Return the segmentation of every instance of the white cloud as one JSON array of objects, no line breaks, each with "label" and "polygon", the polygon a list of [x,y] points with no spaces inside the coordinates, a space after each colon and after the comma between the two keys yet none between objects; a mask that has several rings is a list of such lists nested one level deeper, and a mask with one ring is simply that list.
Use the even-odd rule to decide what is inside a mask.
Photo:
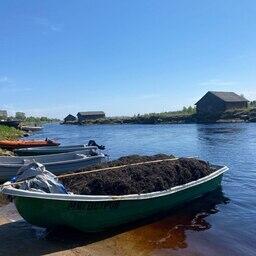
[{"label": "white cloud", "polygon": [[35,17],[37,18],[34,18],[35,23],[40,26],[46,29],[54,32],[58,32],[62,30],[62,26],[63,25],[57,24],[52,23],[49,19],[40,17]]},{"label": "white cloud", "polygon": [[200,83],[199,85],[204,86],[227,86],[234,85],[237,83],[233,81],[222,80],[218,79],[211,79],[207,81],[205,81]]},{"label": "white cloud", "polygon": [[25,87],[17,86],[13,79],[12,79],[7,76],[0,76],[0,90],[3,94],[4,92],[13,93],[20,92],[31,91],[31,88],[27,87]]}]

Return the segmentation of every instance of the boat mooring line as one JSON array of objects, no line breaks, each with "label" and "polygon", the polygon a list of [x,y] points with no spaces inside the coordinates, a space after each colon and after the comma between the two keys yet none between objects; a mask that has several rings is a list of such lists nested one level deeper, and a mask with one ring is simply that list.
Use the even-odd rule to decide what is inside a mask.
[{"label": "boat mooring line", "polygon": [[[57,176],[58,178],[62,178],[79,175],[84,174],[94,173],[103,171],[114,170],[122,168],[129,166],[136,166],[145,164],[156,163],[166,161],[173,161],[181,159],[179,158],[168,158],[166,159],[162,159],[150,161],[146,161],[142,162],[129,164],[116,166],[103,168],[89,171],[77,172],[75,173],[65,174]],[[186,157],[187,158],[191,158],[191,159],[195,158],[199,158],[196,156]]]}]

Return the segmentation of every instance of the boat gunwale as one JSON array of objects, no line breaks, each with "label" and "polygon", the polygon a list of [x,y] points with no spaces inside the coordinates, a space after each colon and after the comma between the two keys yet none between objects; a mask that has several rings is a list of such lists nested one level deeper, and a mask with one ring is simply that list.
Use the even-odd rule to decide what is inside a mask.
[{"label": "boat gunwale", "polygon": [[[103,158],[107,157],[102,153],[97,154],[99,155],[93,156],[86,156],[85,154],[79,153],[72,152],[68,153],[64,153],[64,154],[68,154],[73,153],[76,155],[80,156],[81,158],[65,160],[50,162],[44,163],[46,162],[39,161],[32,158],[30,159],[25,159],[27,160],[31,160],[32,163],[34,161],[40,163],[47,167],[47,166],[52,165],[56,165],[67,164],[76,163],[81,161],[94,159],[97,158]],[[16,167],[20,167],[20,168],[24,166],[26,164],[18,163],[19,164],[0,163],[0,168],[3,167],[12,168]],[[58,155],[60,154],[55,154]],[[54,155],[49,155],[52,156]],[[22,156],[21,158],[23,158]]]},{"label": "boat gunwale", "polygon": [[[45,158],[57,156],[64,156],[68,154],[85,154],[85,152],[91,150],[96,149],[97,151],[97,147],[95,146],[90,146],[93,148],[88,148],[80,149],[75,151],[69,152],[64,152],[58,153],[47,155],[40,155],[24,156],[0,156],[0,167],[1,165],[1,159],[11,158],[24,159],[29,159],[33,160],[33,158],[38,158],[40,157]],[[99,152],[101,152],[100,150]]]},{"label": "boat gunwale", "polygon": [[66,194],[44,193],[32,191],[24,190],[17,189],[10,186],[6,186],[0,190],[1,193],[13,196],[22,197],[41,199],[55,200],[60,201],[74,201],[89,202],[116,201],[139,200],[143,200],[156,198],[169,195],[201,184],[211,180],[219,176],[230,169],[227,166],[211,165],[212,167],[219,168],[214,172],[206,176],[194,181],[181,185],[176,186],[166,190],[159,191],[147,193],[137,194],[119,195],[121,196],[115,195],[88,195]]},{"label": "boat gunwale", "polygon": [[97,147],[95,146],[88,146],[85,144],[79,144],[81,145],[61,146],[52,146],[36,147],[32,147],[22,148],[14,150],[14,152],[17,151],[15,152],[26,151],[34,151],[38,150],[43,151],[59,149],[70,149],[74,148],[74,149],[78,148],[79,150],[82,149],[80,150],[89,149],[97,149]]}]

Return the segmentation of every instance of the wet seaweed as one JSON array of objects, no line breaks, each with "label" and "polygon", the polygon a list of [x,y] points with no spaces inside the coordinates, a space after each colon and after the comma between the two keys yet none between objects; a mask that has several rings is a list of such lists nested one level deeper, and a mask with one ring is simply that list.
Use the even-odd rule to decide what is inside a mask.
[{"label": "wet seaweed", "polygon": [[128,164],[165,159],[169,158],[173,158],[173,156],[166,155],[160,154],[162,155],[146,156],[142,156],[134,155],[122,157],[117,160],[84,169],[84,171],[94,170],[107,167],[112,167],[122,165],[126,165],[128,166],[118,169],[105,171],[94,173],[83,174],[75,176],[67,177],[61,179],[66,188],[70,191],[76,194],[87,195],[116,195],[137,194],[153,192],[165,190],[175,186],[181,185],[199,179],[212,173],[215,169],[211,168],[208,163],[197,159],[187,158],[182,158],[172,161],[165,161],[153,163],[146,163],[142,165],[132,166]]}]

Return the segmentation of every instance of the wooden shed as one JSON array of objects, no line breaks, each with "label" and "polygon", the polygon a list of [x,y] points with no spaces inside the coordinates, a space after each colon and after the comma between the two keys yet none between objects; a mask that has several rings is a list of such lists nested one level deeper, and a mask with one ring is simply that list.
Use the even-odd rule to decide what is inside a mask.
[{"label": "wooden shed", "polygon": [[105,113],[102,111],[89,111],[85,112],[80,112],[77,114],[78,122],[80,122],[80,123],[88,120],[92,120],[101,118],[105,118]]},{"label": "wooden shed", "polygon": [[248,100],[246,99],[242,96],[240,96],[233,92],[225,92],[209,91],[195,104],[197,109],[197,114],[200,115],[210,114],[214,115],[219,114],[227,110],[234,109],[238,109],[247,108],[248,106]]},{"label": "wooden shed", "polygon": [[78,121],[76,120],[78,119],[74,116],[70,114],[68,115],[64,118],[64,123],[69,123]]}]

